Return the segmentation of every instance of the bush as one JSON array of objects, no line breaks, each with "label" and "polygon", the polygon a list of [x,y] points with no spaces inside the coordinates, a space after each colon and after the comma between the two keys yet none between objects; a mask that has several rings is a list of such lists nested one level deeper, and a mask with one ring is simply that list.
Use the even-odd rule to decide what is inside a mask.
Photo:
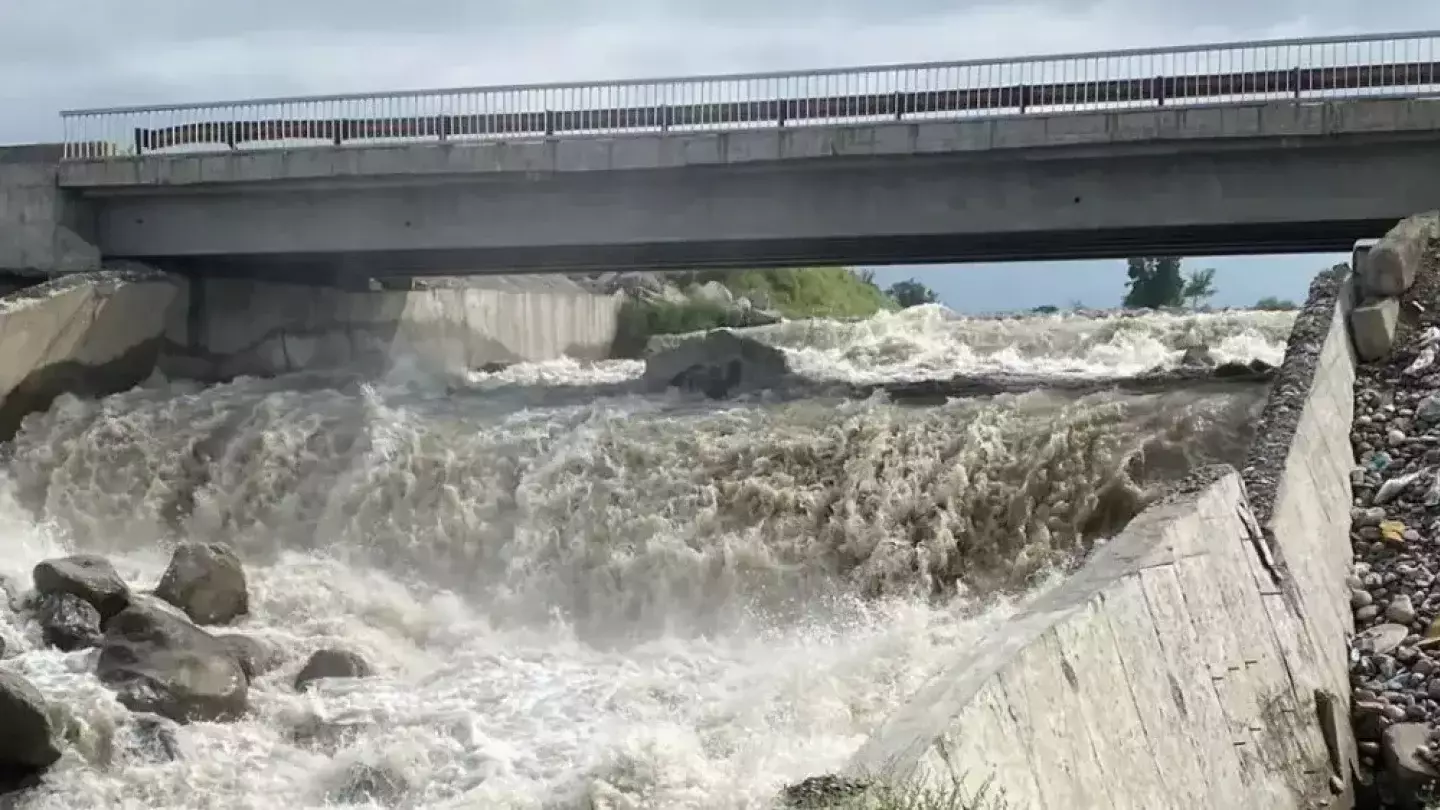
[{"label": "bush", "polygon": [[658,300],[646,301],[626,297],[619,312],[616,335],[612,349],[612,356],[622,358],[635,358],[641,356],[650,337],[659,334],[677,334],[726,327],[740,326],[737,312],[733,309],[708,301],[675,302]]},{"label": "bush", "polygon": [[845,318],[868,317],[883,309],[892,308],[893,304],[871,280],[844,267],[725,271],[710,271],[694,274],[694,279],[699,283],[715,281],[725,285],[736,297],[746,297],[791,319],[816,317]]},{"label": "bush", "polygon": [[[869,278],[843,267],[697,272],[671,277],[680,286],[718,281],[735,296],[748,298],[757,306],[775,311],[787,318],[854,318],[867,317],[894,305]],[[734,307],[705,300],[692,300],[681,302],[627,298],[621,308],[611,355],[622,358],[641,357],[650,336],[745,326],[744,314]]]},{"label": "bush", "polygon": [[1288,311],[1297,309],[1297,305],[1293,301],[1286,299],[1280,299],[1274,296],[1268,296],[1261,299],[1255,304],[1254,308],[1258,310],[1275,311]]}]

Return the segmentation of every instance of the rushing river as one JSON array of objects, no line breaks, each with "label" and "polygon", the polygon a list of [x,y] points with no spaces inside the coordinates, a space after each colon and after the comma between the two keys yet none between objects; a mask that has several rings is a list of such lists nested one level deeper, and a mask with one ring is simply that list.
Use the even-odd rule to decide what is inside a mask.
[{"label": "rushing river", "polygon": [[[177,538],[227,540],[244,556],[251,580],[251,615],[237,626],[289,651],[288,665],[256,681],[243,722],[184,726],[178,762],[155,762],[129,746],[130,715],[91,674],[93,653],[42,650],[37,629],[0,610],[0,629],[14,666],[67,712],[71,743],[24,809],[319,808],[355,762],[385,767],[409,785],[403,808],[764,808],[782,784],[841,767],[871,729],[973,640],[1128,519],[1155,487],[1201,462],[1240,460],[1265,391],[1257,386],[1213,386],[1155,395],[1033,393],[918,407],[884,402],[754,397],[721,403],[623,390],[641,364],[559,362],[445,381],[404,374],[375,384],[329,375],[203,386],[159,381],[97,402],[67,398],[23,425],[0,474],[1,571],[25,583],[35,561],[79,550],[107,553],[132,584],[153,587]],[[928,306],[859,323],[792,323],[756,330],[760,338],[786,349],[806,375],[868,382],[1003,370],[1072,375],[1129,373],[1176,360],[1184,346],[1203,340],[1224,358],[1279,360],[1292,316],[1267,314],[1091,319],[961,320]],[[297,694],[288,684],[308,653],[326,645],[360,650],[381,674]],[[349,743],[333,751],[296,742],[292,730],[318,719],[351,725]]]}]

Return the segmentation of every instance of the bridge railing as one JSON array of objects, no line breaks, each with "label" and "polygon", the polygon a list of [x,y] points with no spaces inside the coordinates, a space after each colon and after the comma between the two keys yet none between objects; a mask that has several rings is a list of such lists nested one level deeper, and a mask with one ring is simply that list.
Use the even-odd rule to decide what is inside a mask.
[{"label": "bridge railing", "polygon": [[1082,111],[1208,105],[1280,99],[1332,99],[1440,94],[1440,31],[1267,41],[1020,58],[642,80],[464,88],[69,111],[62,113],[66,160],[113,159],[141,155],[418,142],[454,142],[818,126],[886,121],[1036,115]]}]

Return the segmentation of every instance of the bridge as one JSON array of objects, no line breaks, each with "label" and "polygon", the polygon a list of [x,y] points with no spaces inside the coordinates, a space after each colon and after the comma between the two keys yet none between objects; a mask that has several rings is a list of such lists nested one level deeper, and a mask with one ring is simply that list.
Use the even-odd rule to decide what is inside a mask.
[{"label": "bridge", "polygon": [[105,255],[209,272],[410,274],[853,263],[885,263],[1345,250],[1411,212],[1440,204],[1440,32],[1413,32],[994,60],[596,83],[474,88],[63,112],[64,146],[56,177],[79,228]]}]

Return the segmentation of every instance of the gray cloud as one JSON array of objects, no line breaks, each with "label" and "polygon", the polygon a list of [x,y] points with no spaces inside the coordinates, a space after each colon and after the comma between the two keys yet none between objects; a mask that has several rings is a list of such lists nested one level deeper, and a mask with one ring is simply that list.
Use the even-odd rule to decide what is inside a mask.
[{"label": "gray cloud", "polygon": [[1396,0],[1369,4],[1354,0],[1212,0],[1202,3],[1144,0],[1032,0],[1026,3],[961,0],[728,0],[724,3],[666,0],[410,0],[248,0],[242,3],[198,3],[194,0],[74,0],[54,4],[21,0],[0,5],[0,143],[58,138],[59,109],[315,93],[801,68],[882,62],[957,59],[1221,40],[1440,27],[1440,4],[1430,0]]}]

